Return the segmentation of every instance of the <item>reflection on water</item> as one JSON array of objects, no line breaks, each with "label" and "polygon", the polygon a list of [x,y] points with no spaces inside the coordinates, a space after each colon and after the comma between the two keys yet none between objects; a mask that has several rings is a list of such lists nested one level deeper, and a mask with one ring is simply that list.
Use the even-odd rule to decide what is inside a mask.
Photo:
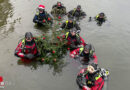
[{"label": "reflection on water", "polygon": [[10,13],[10,17],[12,17],[12,7],[10,3],[9,4],[9,0],[0,0],[0,27],[6,24],[7,24],[7,18]]},{"label": "reflection on water", "polygon": [[[16,47],[17,41],[23,36],[26,31],[29,31],[35,34],[41,34],[41,32],[45,30],[41,28],[34,28],[34,24],[32,20],[34,16],[36,7],[40,4],[44,4],[48,13],[51,9],[53,4],[54,4],[58,1],[56,0],[12,0],[11,4],[9,4],[8,0],[0,0],[0,39],[6,36],[7,39],[1,40],[0,49],[1,49],[0,53],[1,57],[0,64],[0,72],[5,78],[7,80],[15,83],[15,86],[7,86],[6,90],[37,90],[43,90],[43,88],[46,90],[78,90],[78,86],[75,82],[76,76],[80,69],[80,62],[72,60],[68,57],[66,62],[71,62],[65,66],[67,64],[61,60],[62,61],[57,64],[44,65],[40,62],[36,62],[32,64],[28,65],[22,63],[16,64],[16,59],[13,55],[14,50]],[[130,35],[130,21],[129,16],[130,12],[128,12],[130,0],[122,1],[124,0],[100,0],[100,2],[97,0],[61,0],[67,8],[67,12],[68,11],[74,8],[79,4],[82,6],[83,10],[87,13],[88,17],[80,21],[80,26],[82,30],[80,34],[86,42],[92,43],[95,47],[99,65],[102,67],[110,69],[111,74],[109,79],[108,86],[108,90],[116,90],[129,89],[130,87],[129,83],[130,79],[129,77],[130,73],[130,62],[129,58],[130,54],[130,39],[129,41]],[[100,27],[95,24],[97,23],[93,21],[88,23],[89,16],[94,16],[101,11],[105,12],[109,20]],[[18,21],[14,22],[15,19],[20,17],[23,19],[19,21],[22,24],[17,25]],[[52,76],[52,72],[55,73],[64,73],[60,76]],[[14,66],[9,66],[11,62]],[[13,26],[9,29],[11,25],[11,21]],[[28,68],[33,70],[33,73]],[[13,4],[14,8],[10,5]],[[7,7],[6,9],[1,7]],[[8,48],[9,52],[6,52]],[[49,67],[49,73],[48,70],[48,65]],[[6,13],[7,14],[3,14],[3,12]],[[11,20],[8,18],[13,18]],[[10,20],[10,22],[7,21]],[[12,13],[13,10],[13,15]],[[15,32],[14,30],[15,27]]]},{"label": "reflection on water", "polygon": [[0,0],[0,39],[5,38],[9,35],[7,34],[14,32],[14,26],[18,21],[20,24],[21,18],[18,18],[12,19],[13,13],[13,8],[10,2],[8,1],[10,0]]},{"label": "reflection on water", "polygon": [[57,73],[61,73],[63,68],[67,66],[68,63],[66,61],[65,63],[63,59],[62,59],[60,60],[59,61],[55,63],[49,64],[49,68],[52,69],[53,69],[53,75],[56,75]]},{"label": "reflection on water", "polygon": [[0,29],[0,39],[6,38],[10,32],[11,33],[14,32],[15,27],[14,29],[14,27],[17,22],[21,23],[20,22],[21,19],[19,18],[15,19],[17,20],[13,20],[13,22],[8,21],[10,22],[6,25],[1,26]]},{"label": "reflection on water", "polygon": [[39,67],[43,65],[43,63],[39,61],[33,60],[34,61],[28,60],[24,60],[24,61],[20,59],[21,60],[18,60],[17,64],[19,65],[23,65],[27,67],[30,67],[31,70],[37,70],[38,68]]},{"label": "reflection on water", "polygon": [[63,68],[68,65],[67,64],[66,61],[65,63],[63,59],[58,60],[55,62],[47,64],[42,61],[38,60],[25,60],[21,59],[19,60],[18,60],[17,64],[20,65],[25,65],[23,66],[28,67],[32,70],[36,70],[44,65],[49,65],[49,70],[53,69],[53,73],[52,71],[53,75],[55,75],[58,73],[61,73]]},{"label": "reflection on water", "polygon": [[47,33],[49,29],[48,27],[40,26],[36,24],[34,26],[35,29],[40,30],[43,32]]}]

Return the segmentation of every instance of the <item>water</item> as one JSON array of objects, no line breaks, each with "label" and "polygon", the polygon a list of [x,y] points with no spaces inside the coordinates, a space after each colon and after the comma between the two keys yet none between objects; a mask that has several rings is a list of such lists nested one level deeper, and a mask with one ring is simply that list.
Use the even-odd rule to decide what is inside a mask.
[{"label": "water", "polygon": [[[40,65],[36,70],[32,70],[30,65],[20,65],[17,63],[18,59],[14,55],[14,51],[16,47],[19,40],[24,36],[25,32],[30,31],[35,35],[39,35],[42,31],[34,27],[32,20],[34,16],[36,8],[39,4],[44,4],[46,7],[46,11],[50,11],[53,4],[56,3],[56,0],[9,0],[11,1],[5,0],[0,0],[0,56],[1,57],[0,64],[0,75],[4,77],[5,83],[6,81],[5,90],[53,90],[78,90],[78,87],[75,81],[76,80],[76,76],[79,71],[80,67],[79,63],[73,60],[68,57],[66,57],[65,65],[59,67],[58,70],[54,70],[47,65]],[[129,84],[130,78],[129,79],[130,71],[130,66],[129,68],[130,63],[129,59],[130,55],[130,29],[129,31],[130,25],[130,16],[129,18],[130,13],[128,8],[130,7],[129,5],[130,1],[128,0],[123,1],[119,0],[65,0],[61,0],[67,8],[67,12],[68,11],[75,7],[79,4],[81,5],[83,10],[87,13],[88,17],[81,21],[80,27],[82,28],[81,35],[85,40],[85,41],[94,45],[98,59],[100,67],[108,68],[110,70],[110,74],[109,81],[107,87],[109,88],[106,90],[129,90],[130,86]],[[93,17],[100,12],[104,12],[107,16],[108,21],[101,27],[97,26],[95,22],[88,22],[89,15]],[[7,14],[2,15],[3,12]],[[4,3],[4,8],[2,8]]]}]

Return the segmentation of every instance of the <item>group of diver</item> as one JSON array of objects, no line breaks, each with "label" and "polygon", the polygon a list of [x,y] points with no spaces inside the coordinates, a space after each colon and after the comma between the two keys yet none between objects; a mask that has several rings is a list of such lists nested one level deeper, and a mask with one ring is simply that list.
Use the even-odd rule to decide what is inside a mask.
[{"label": "group of diver", "polygon": [[[39,5],[37,9],[37,11],[33,20],[34,23],[40,24],[51,23],[52,25],[53,21],[52,15],[57,17],[60,18],[66,15],[67,15],[69,20],[71,20],[71,22],[75,22],[73,21],[78,20],[86,17],[87,16],[85,12],[82,10],[81,5],[79,5],[75,8],[74,9],[69,11],[69,12],[66,11],[66,7],[60,2],[58,2],[54,5],[53,6],[51,11],[51,15],[48,13],[47,12],[45,9],[45,6],[43,5]],[[97,23],[97,25],[101,26],[104,21],[105,23],[106,19],[106,15],[102,12],[100,13],[93,18],[92,17],[89,17],[89,21],[93,21],[91,20],[94,19]],[[72,27],[73,23],[71,26],[70,24],[72,23],[68,23],[69,26],[67,27]]]},{"label": "group of diver", "polygon": [[[66,15],[68,16],[68,20],[62,23],[62,24],[58,30],[59,31],[63,31],[61,30],[66,29],[66,33],[65,33],[64,37],[67,41],[67,45],[69,46],[70,50],[70,57],[76,59],[80,57],[84,57],[82,61],[86,64],[86,68],[85,69],[81,69],[80,73],[77,76],[77,80],[76,78],[77,83],[82,90],[102,90],[103,86],[104,86],[105,78],[109,75],[109,71],[103,68],[100,68],[98,65],[98,60],[96,55],[94,46],[91,44],[85,43],[84,39],[80,36],[81,29],[79,25],[76,21],[87,16],[85,12],[82,10],[81,5],[79,5],[75,8],[67,13],[66,8],[61,2],[57,2],[52,8],[51,13],[53,16],[60,18]],[[35,39],[33,36],[34,35],[30,32],[26,32],[25,34],[25,38],[20,41],[15,51],[15,55],[18,57],[31,60],[32,59],[40,56]],[[41,25],[45,25],[46,23],[50,23],[53,24],[53,17],[45,10],[45,6],[43,5],[39,5],[37,9],[37,11],[34,17],[33,22],[38,24]],[[96,20],[98,25],[102,25],[102,23],[106,21],[106,17],[104,13],[99,13],[94,19]],[[89,18],[90,22],[92,19],[90,16]]]}]

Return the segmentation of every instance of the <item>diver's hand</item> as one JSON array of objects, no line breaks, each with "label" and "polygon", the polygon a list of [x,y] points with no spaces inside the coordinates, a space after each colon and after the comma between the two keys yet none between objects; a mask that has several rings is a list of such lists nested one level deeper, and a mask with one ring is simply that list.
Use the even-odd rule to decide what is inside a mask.
[{"label": "diver's hand", "polygon": [[33,59],[34,57],[34,55],[32,54],[27,54],[27,55],[29,59]]},{"label": "diver's hand", "polygon": [[78,30],[75,32],[79,34],[81,30]]},{"label": "diver's hand", "polygon": [[29,59],[33,59],[34,57],[34,55],[32,54],[26,54],[25,53],[24,58]]},{"label": "diver's hand", "polygon": [[42,23],[42,21],[38,21],[38,23]]},{"label": "diver's hand", "polygon": [[79,55],[75,55],[74,58],[75,59],[79,58],[80,56]]},{"label": "diver's hand", "polygon": [[63,29],[61,28],[60,28],[55,31],[61,31]]},{"label": "diver's hand", "polygon": [[83,90],[88,90],[88,88],[85,84],[82,89]]},{"label": "diver's hand", "polygon": [[27,59],[29,59],[27,55],[28,54],[24,54],[24,58]]}]

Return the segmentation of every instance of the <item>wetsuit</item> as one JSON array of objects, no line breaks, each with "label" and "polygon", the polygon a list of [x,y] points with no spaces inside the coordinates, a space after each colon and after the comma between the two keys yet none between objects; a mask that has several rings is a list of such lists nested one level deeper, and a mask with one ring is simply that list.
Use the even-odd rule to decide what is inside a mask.
[{"label": "wetsuit", "polygon": [[84,52],[84,48],[82,47],[80,48],[78,48],[74,50],[70,53],[70,56],[73,58],[77,56],[78,55],[82,57],[85,57],[83,58],[89,62],[90,61],[94,61],[92,62],[97,63],[97,58],[96,54],[94,50],[90,50],[88,54],[85,54]]},{"label": "wetsuit", "polygon": [[[36,44],[34,40],[34,39],[30,42],[26,42],[24,38],[18,45],[15,51],[15,55],[18,57],[24,58],[28,59],[33,58],[38,56],[38,52]],[[30,56],[30,57],[29,58],[29,56]]]},{"label": "wetsuit", "polygon": [[84,87],[86,86],[88,87],[92,90],[102,90],[104,83],[104,81],[102,77],[100,76],[99,71],[96,71],[96,72],[92,74],[88,73],[87,68],[86,69],[82,69],[80,72],[80,73],[77,77],[77,81],[79,85],[82,89],[82,90],[86,90],[88,89]]},{"label": "wetsuit", "polygon": [[71,24],[68,20],[62,24],[61,28],[64,29],[69,29],[76,28],[79,33],[81,31],[81,29],[77,23],[73,21]]},{"label": "wetsuit", "polygon": [[67,45],[71,47],[70,48],[74,49],[78,48],[78,45],[83,45],[84,46],[85,45],[84,41],[79,35],[79,34],[74,35],[76,36],[72,36],[70,32],[67,32],[66,35],[66,39],[68,40]]},{"label": "wetsuit", "polygon": [[75,9],[68,12],[68,17],[85,17],[86,15],[86,13],[81,10],[77,10],[75,7]]},{"label": "wetsuit", "polygon": [[35,23],[42,24],[47,22],[51,22],[51,18],[52,19],[49,14],[45,11],[42,12],[44,13],[41,13],[37,12],[34,17],[33,22]]}]

